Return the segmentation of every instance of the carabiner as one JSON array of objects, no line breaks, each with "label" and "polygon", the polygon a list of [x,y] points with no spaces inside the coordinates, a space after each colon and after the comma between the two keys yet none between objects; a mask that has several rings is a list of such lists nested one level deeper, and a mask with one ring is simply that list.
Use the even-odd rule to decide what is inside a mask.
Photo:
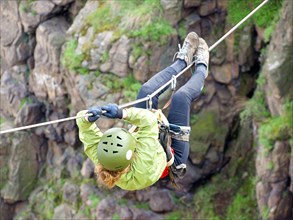
[{"label": "carabiner", "polygon": [[146,108],[150,110],[152,109],[152,99],[151,95],[147,95],[148,99],[149,98],[146,102]]},{"label": "carabiner", "polygon": [[171,89],[173,92],[176,88],[177,80],[174,74],[172,77],[171,88]]}]

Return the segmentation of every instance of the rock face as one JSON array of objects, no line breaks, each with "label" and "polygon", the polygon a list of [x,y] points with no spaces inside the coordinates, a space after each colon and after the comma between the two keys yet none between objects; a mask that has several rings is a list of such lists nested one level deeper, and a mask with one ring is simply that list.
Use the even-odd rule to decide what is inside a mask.
[{"label": "rock face", "polygon": [[106,198],[102,200],[96,208],[96,216],[99,216],[99,218],[104,219],[108,219],[112,217],[116,212],[117,204],[114,199],[110,198]]},{"label": "rock face", "polygon": [[120,210],[120,214],[119,216],[121,220],[134,219],[155,219],[162,220],[165,219],[161,216],[153,212],[149,211],[144,211],[140,209],[133,207],[122,207]]},{"label": "rock face", "polygon": [[109,52],[109,60],[105,63],[101,65],[101,71],[106,72],[112,72],[118,76],[120,77],[124,77],[127,75],[128,71],[128,57],[130,49],[130,41],[126,36],[122,36],[116,43],[115,42]]},{"label": "rock face", "polygon": [[9,116],[16,117],[17,117],[19,109],[21,109],[23,104],[25,104],[29,99],[27,98],[29,94],[27,80],[28,80],[26,76],[25,77],[26,70],[25,66],[20,66],[17,68],[5,70],[1,75],[0,102],[1,103],[0,107],[2,114],[5,114]]},{"label": "rock face", "polygon": [[4,13],[1,13],[1,57],[5,57],[5,59],[1,60],[1,66],[3,66],[3,63],[9,66],[12,66],[26,61],[26,59],[32,55],[34,46],[33,44],[34,38],[30,38],[27,33],[23,32],[21,23],[18,11],[18,5],[17,1],[2,1],[1,4],[1,11]]},{"label": "rock face", "polygon": [[171,21],[172,25],[174,25],[178,23],[178,22],[181,18],[182,10],[181,11],[182,5],[182,1],[178,0],[171,1],[165,0],[161,0],[160,2],[164,10],[164,16],[167,20]]},{"label": "rock face", "polygon": [[[177,50],[177,44],[184,42],[182,31],[195,31],[211,45],[229,29],[226,19],[227,0],[160,0],[164,17],[171,22],[175,32],[166,37],[166,43],[143,40],[127,34],[119,35],[113,30],[96,31],[96,27],[90,24],[89,15],[104,7],[107,1],[52,0],[20,1],[12,1],[1,1],[1,48],[0,129],[5,129],[73,116],[79,111],[94,105],[102,105],[106,103],[123,103],[127,97],[125,90],[133,85],[124,85],[131,73],[138,82],[144,83],[153,75],[172,63],[172,59]],[[165,219],[161,214],[174,211],[175,207],[170,191],[175,189],[169,183],[161,185],[170,189],[154,188],[150,191],[128,192],[113,190],[119,198],[131,200],[125,205],[121,204],[94,185],[94,166],[83,153],[83,147],[78,138],[78,131],[74,120],[9,135],[1,136],[0,143],[1,194],[0,210],[4,217],[10,219],[17,215],[22,219],[84,219],[92,217],[99,219],[119,218],[124,219]],[[189,193],[195,184],[219,172],[228,162],[226,157],[229,147],[240,148],[245,145],[229,143],[239,117],[238,96],[250,97],[255,87],[255,66],[260,65],[257,57],[263,45],[263,31],[247,24],[241,33],[238,51],[234,51],[235,36],[231,35],[211,53],[209,72],[202,95],[192,107],[191,112],[197,114],[198,118],[192,118],[192,128],[187,175],[177,183],[181,186],[180,194]],[[259,181],[256,186],[258,207],[260,213],[268,212],[269,219],[285,219],[292,216],[293,170],[293,150],[288,141],[275,141],[273,149],[268,156],[264,154],[264,146],[258,145],[256,159],[256,170]],[[284,96],[292,90],[292,18],[292,4],[286,0],[282,17],[271,40],[263,70],[266,80],[265,94],[270,113],[275,117],[283,114]],[[100,118],[97,123],[102,130],[118,125],[117,121]],[[153,211],[145,211],[134,206],[135,201],[145,203]],[[70,69],[63,63],[65,54],[71,58]],[[178,80],[179,86],[188,80],[190,72]],[[121,10],[115,1],[111,1],[111,10]],[[46,183],[35,189],[35,185],[38,177]],[[72,43],[69,53],[66,43]]]},{"label": "rock face", "polygon": [[51,16],[57,12],[61,12],[61,8],[57,6],[53,3],[50,1],[37,1],[31,2],[21,1],[19,5],[20,9],[19,12],[24,29],[25,32],[29,33],[35,31],[35,30],[39,24],[46,20]]},{"label": "rock face", "polygon": [[13,208],[14,207],[7,204],[1,199],[0,202],[0,206],[1,218],[6,219],[12,219],[14,214]]},{"label": "rock face", "polygon": [[34,70],[30,76],[30,84],[33,91],[38,98],[42,99],[46,99],[55,104],[62,106],[65,103],[58,103],[63,101],[59,99],[64,97],[65,93],[64,89],[62,85],[62,78],[60,74],[60,57],[61,47],[65,41],[65,35],[69,25],[63,17],[55,17],[51,19],[46,21],[39,25],[36,31],[36,42],[37,42],[34,54],[35,66]]},{"label": "rock face", "polygon": [[174,207],[174,203],[171,196],[170,192],[167,190],[159,190],[161,191],[157,191],[151,195],[149,203],[151,210],[155,211],[156,212],[168,212],[172,211]]},{"label": "rock face", "polygon": [[[261,212],[267,212],[269,219],[288,219],[293,216],[293,186],[292,179],[293,175],[292,170],[293,159],[292,154],[293,150],[293,146],[288,143],[288,141],[277,141],[274,143],[273,150],[267,155],[265,152],[266,147],[260,144],[256,162],[257,174],[260,180],[257,184],[256,191],[257,193],[258,205]],[[272,42],[268,49],[268,56],[263,71],[267,81],[265,89],[266,98],[270,112],[274,116],[280,116],[284,110],[283,108],[285,100],[282,98],[287,94],[292,93],[292,89],[293,77],[291,71],[293,67],[292,54],[292,45],[293,41],[292,32],[292,4],[288,1],[285,2],[282,14],[283,19],[280,20],[272,37]]]},{"label": "rock face", "polygon": [[282,14],[283,17],[278,24],[277,28],[281,31],[284,31],[284,35],[275,31],[272,37],[272,44],[270,44],[268,51],[269,56],[264,66],[264,71],[266,75],[268,82],[266,92],[266,96],[268,99],[268,103],[270,111],[273,115],[279,115],[284,111],[280,107],[284,101],[282,98],[285,95],[292,92],[292,87],[289,83],[293,81],[293,75],[289,73],[292,67],[292,37],[292,27],[290,23],[292,19],[292,14],[288,11],[292,8],[292,4],[287,3],[287,7]]},{"label": "rock face", "polygon": [[64,201],[65,201],[73,205],[77,203],[78,196],[80,192],[79,191],[79,187],[76,185],[72,183],[67,183],[64,185],[63,192],[63,197]]},{"label": "rock face", "polygon": [[53,219],[73,219],[75,213],[74,209],[67,204],[61,204],[61,205],[55,208],[54,212]]},{"label": "rock face", "polygon": [[[288,182],[288,178],[290,178],[289,167],[291,158],[287,156],[290,151],[290,147],[288,143],[276,142],[274,148],[269,157],[263,156],[266,152],[260,151],[258,153],[257,162],[256,166],[258,175],[261,180],[257,184],[256,188],[258,204],[260,209],[263,213],[267,211],[270,219],[285,219],[289,216],[292,216],[293,194],[289,187]],[[260,146],[260,150],[263,150],[264,146]],[[273,164],[273,168],[270,168],[271,164]]]},{"label": "rock face", "polygon": [[4,200],[6,202],[10,204],[17,203],[15,202],[26,200],[33,189],[36,182],[39,168],[39,163],[44,156],[45,155],[41,155],[40,150],[43,146],[39,141],[38,136],[24,132],[21,133],[15,134],[12,138],[8,136],[8,137],[1,138],[1,147],[2,149],[9,148],[10,153],[9,157],[8,166],[6,165],[9,171],[8,176],[8,180],[4,187],[2,188],[1,192],[1,196]]}]

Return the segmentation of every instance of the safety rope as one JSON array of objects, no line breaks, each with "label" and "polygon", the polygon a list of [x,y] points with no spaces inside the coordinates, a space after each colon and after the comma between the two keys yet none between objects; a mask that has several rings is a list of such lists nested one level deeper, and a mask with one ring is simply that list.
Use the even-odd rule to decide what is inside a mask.
[{"label": "safety rope", "polygon": [[[194,65],[195,61],[194,61],[190,64],[184,69],[176,75],[174,77],[151,94],[145,97],[125,104],[119,105],[119,108],[122,109],[143,102],[147,102],[148,109],[152,107],[152,98],[165,88],[171,84],[176,84],[176,79],[183,74],[183,73]],[[0,131],[0,134],[4,134],[17,131],[24,130],[37,127],[42,126],[48,125],[56,123],[63,122],[89,116],[91,116],[91,114],[86,113],[88,114],[65,118],[47,122],[35,124],[21,127]],[[266,4],[269,0],[264,0],[263,2],[252,11],[244,18],[237,24],[211,46],[209,47],[209,51],[211,51],[228,36],[234,31],[243,23],[262,7],[262,6]]]}]

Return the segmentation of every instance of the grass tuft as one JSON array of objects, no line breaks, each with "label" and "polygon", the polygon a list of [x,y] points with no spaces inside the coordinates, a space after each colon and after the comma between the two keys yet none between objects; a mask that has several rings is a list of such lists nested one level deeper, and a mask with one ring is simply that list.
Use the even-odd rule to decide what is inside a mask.
[{"label": "grass tuft", "polygon": [[79,54],[76,53],[76,49],[78,44],[77,40],[73,39],[71,39],[66,43],[64,52],[62,58],[61,62],[63,66],[72,71],[76,71],[80,73],[81,74],[88,74],[89,72],[89,70],[88,69],[81,66],[81,64],[85,57],[85,53]]},{"label": "grass tuft", "polygon": [[[280,10],[282,6],[282,0],[271,0],[254,14],[248,22],[252,22],[257,26],[265,30],[264,35],[264,41],[267,42],[270,40],[270,37],[274,30],[277,22],[279,20],[279,16]],[[259,5],[264,0],[250,0],[244,1],[228,0],[228,22],[233,25],[236,25],[240,21]],[[248,23],[240,25],[240,29],[242,29]]]}]

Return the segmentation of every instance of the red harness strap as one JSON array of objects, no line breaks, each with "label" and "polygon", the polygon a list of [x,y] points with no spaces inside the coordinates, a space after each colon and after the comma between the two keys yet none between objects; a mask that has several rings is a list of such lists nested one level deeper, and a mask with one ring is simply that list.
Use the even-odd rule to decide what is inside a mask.
[{"label": "red harness strap", "polygon": [[[165,178],[169,173],[168,167],[167,165],[161,175],[160,179]],[[174,155],[174,149],[171,147],[172,154]]]}]

